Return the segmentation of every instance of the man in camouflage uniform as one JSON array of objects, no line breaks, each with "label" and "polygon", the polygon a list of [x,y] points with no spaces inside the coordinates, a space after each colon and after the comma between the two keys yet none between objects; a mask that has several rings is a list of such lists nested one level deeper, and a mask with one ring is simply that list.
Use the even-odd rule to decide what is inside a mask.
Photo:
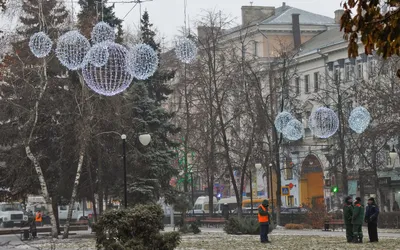
[{"label": "man in camouflage uniform", "polygon": [[361,198],[359,197],[357,197],[354,203],[353,210],[352,222],[353,226],[353,243],[362,243],[363,235],[362,230],[362,226],[364,219],[365,210],[363,205],[361,203]]},{"label": "man in camouflage uniform", "polygon": [[346,230],[346,234],[347,242],[352,242],[353,238],[353,229],[352,220],[353,212],[352,197],[349,196],[345,198],[343,210],[344,222]]}]

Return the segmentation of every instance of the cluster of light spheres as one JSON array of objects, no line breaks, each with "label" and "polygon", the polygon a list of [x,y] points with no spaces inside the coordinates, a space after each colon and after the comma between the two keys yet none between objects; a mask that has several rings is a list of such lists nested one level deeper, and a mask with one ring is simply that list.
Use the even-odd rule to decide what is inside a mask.
[{"label": "cluster of light spheres", "polygon": [[107,63],[109,55],[108,50],[108,48],[109,42],[103,42],[95,44],[91,47],[85,59],[86,60],[85,64],[90,63],[95,66],[98,67],[104,66]]},{"label": "cluster of light spheres", "polygon": [[293,118],[291,114],[289,112],[283,111],[276,116],[274,124],[275,124],[276,130],[280,133],[282,133],[284,128],[287,126],[287,125]]},{"label": "cluster of light spheres", "polygon": [[133,78],[132,74],[129,73],[127,69],[128,53],[127,49],[121,45],[114,43],[109,43],[107,48],[109,56],[107,61],[104,66],[98,67],[95,66],[90,63],[86,64],[82,69],[83,77],[88,87],[97,93],[107,96],[112,96],[118,94],[122,92],[128,88],[132,82]]},{"label": "cluster of light spheres", "polygon": [[309,127],[315,136],[319,137],[320,138],[328,138],[335,134],[339,127],[339,122],[338,117],[334,111],[328,108],[324,107],[320,107],[310,116],[309,121]]},{"label": "cluster of light spheres", "polygon": [[106,42],[104,41],[114,42],[115,40],[115,32],[113,28],[111,26],[104,22],[100,22],[96,24],[92,30],[91,35],[92,42],[95,44],[97,43]]},{"label": "cluster of light spheres", "polygon": [[153,48],[146,44],[138,44],[133,47],[130,54],[129,58],[128,67],[129,72],[137,79],[141,80],[145,80],[153,75],[157,69],[159,61],[158,56],[156,52]]},{"label": "cluster of light spheres", "polygon": [[36,57],[41,58],[46,57],[50,52],[52,48],[53,43],[52,42],[48,35],[43,32],[39,32],[34,34],[30,37],[29,46],[31,51]]},{"label": "cluster of light spheres", "polygon": [[368,126],[371,120],[371,117],[369,112],[368,111],[368,110],[363,107],[358,107],[354,109],[353,109],[350,115],[349,120],[349,125],[352,130],[360,134],[364,132]]},{"label": "cluster of light spheres", "polygon": [[181,38],[177,40],[175,48],[175,52],[178,59],[182,62],[186,63],[190,63],[194,61],[197,55],[197,51],[198,51],[196,44],[191,40],[187,38]]},{"label": "cluster of light spheres", "polygon": [[304,130],[303,125],[301,122],[296,119],[292,119],[286,126],[283,130],[282,132],[286,139],[293,141],[296,141],[302,138]]},{"label": "cluster of light spheres", "polygon": [[56,54],[62,65],[66,67],[71,70],[76,70],[83,67],[85,63],[85,58],[87,54],[90,49],[90,44],[88,40],[82,35],[77,31],[70,31],[59,37],[56,50]]}]

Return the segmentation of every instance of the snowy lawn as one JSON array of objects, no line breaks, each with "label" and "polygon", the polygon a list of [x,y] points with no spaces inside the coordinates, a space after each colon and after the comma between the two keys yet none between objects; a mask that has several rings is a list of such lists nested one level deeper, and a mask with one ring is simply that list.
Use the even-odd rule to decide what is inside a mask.
[{"label": "snowy lawn", "polygon": [[198,236],[184,236],[181,244],[178,250],[224,250],[233,248],[239,250],[246,249],[246,250],[269,249],[351,249],[380,249],[384,250],[393,249],[400,249],[400,239],[393,239],[385,238],[381,239],[379,243],[350,244],[345,242],[345,236],[342,237],[318,236],[309,235],[305,236],[296,236],[290,235],[286,236],[282,235],[271,235],[270,238],[273,244],[260,244],[258,236],[236,236],[214,233],[202,234]]},{"label": "snowy lawn", "polygon": [[[363,244],[350,244],[345,242],[345,232],[328,232],[303,230],[299,231],[289,230],[277,230],[269,237],[273,244],[260,244],[258,236],[238,235],[228,235],[222,232],[203,232],[197,235],[183,235],[181,244],[177,250],[225,250],[234,248],[234,250],[280,249],[322,249],[326,250],[331,249],[377,249],[381,250],[400,249],[400,239],[396,233],[393,237],[381,237],[379,243],[368,243],[368,237],[364,230],[365,238]],[[88,239],[83,236],[66,240],[57,240],[51,243],[49,239],[42,239],[34,242],[30,242],[31,246],[37,247],[40,249],[54,249],[61,250],[74,249],[95,250],[95,239],[93,237]],[[35,249],[23,244],[18,244],[20,245],[10,249]],[[303,235],[295,235],[297,234],[305,234]]]}]

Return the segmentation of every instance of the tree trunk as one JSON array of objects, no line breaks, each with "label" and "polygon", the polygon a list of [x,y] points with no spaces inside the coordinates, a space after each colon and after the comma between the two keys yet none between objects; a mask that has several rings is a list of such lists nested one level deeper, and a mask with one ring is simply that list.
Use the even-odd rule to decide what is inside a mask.
[{"label": "tree trunk", "polygon": [[52,202],[53,210],[55,218],[58,234],[59,236],[61,232],[60,227],[58,212],[58,206],[57,199],[54,198],[56,197],[53,197]]},{"label": "tree trunk", "polygon": [[72,214],[72,213],[76,199],[77,191],[79,184],[80,177],[82,169],[83,162],[85,151],[85,147],[82,145],[79,156],[79,158],[77,170],[73,187],[71,198],[69,203],[69,207],[66,224],[64,227],[63,239],[64,239],[68,238],[70,225]]},{"label": "tree trunk", "polygon": [[95,195],[95,190],[93,182],[91,169],[90,166],[91,166],[89,161],[89,157],[86,157],[87,161],[86,159],[87,165],[86,163],[88,173],[90,186],[91,192],[91,199],[93,203],[93,210],[94,222],[98,221],[97,220],[96,202]]},{"label": "tree trunk", "polygon": [[29,145],[28,144],[25,148],[26,153],[28,158],[30,159],[34,166],[36,173],[37,173],[41,191],[41,194],[44,198],[46,202],[47,211],[51,221],[52,228],[51,232],[51,236],[54,238],[58,238],[57,222],[53,211],[52,203],[48,190],[47,185],[44,178],[42,170],[38,161],[36,157],[32,153]]}]

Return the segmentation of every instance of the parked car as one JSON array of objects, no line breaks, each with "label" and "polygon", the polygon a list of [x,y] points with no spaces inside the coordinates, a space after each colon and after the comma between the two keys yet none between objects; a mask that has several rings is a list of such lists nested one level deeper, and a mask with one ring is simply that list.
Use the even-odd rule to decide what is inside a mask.
[{"label": "parked car", "polygon": [[301,207],[282,207],[280,213],[283,214],[304,214],[309,212],[309,210],[305,208]]},{"label": "parked car", "polygon": [[11,203],[1,202],[0,205],[0,227],[2,228],[6,227],[21,226],[27,223],[28,219],[28,217],[24,212],[20,203]]}]

